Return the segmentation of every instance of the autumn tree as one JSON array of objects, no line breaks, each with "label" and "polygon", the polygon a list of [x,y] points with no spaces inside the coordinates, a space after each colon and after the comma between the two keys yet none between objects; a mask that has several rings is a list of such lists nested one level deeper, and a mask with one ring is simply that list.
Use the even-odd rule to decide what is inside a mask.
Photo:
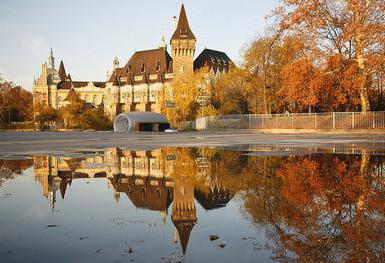
[{"label": "autumn tree", "polygon": [[21,159],[19,160],[0,160],[0,188],[9,180],[11,180],[22,174],[25,170],[33,166],[33,159]]},{"label": "autumn tree", "polygon": [[96,109],[91,105],[80,99],[79,95],[72,89],[67,96],[66,101],[67,99],[68,104],[64,106],[59,109],[60,116],[64,123],[65,128],[72,129],[86,129],[107,130],[112,128],[112,123],[104,113],[102,106],[100,104]]},{"label": "autumn tree", "polygon": [[35,121],[39,129],[49,129],[52,124],[56,123],[56,124],[62,121],[60,116],[59,111],[51,107],[38,104],[34,106],[37,108],[37,114],[35,117]]},{"label": "autumn tree", "polygon": [[284,97],[277,95],[282,87],[282,82],[286,80],[290,76],[282,76],[282,72],[289,67],[290,64],[298,60],[305,59],[308,57],[308,51],[303,41],[295,36],[289,36],[281,35],[281,33],[273,30],[269,30],[263,35],[255,39],[249,46],[245,52],[244,57],[244,68],[251,73],[253,84],[250,88],[253,92],[253,98],[258,106],[258,112],[268,114],[275,112],[282,112],[286,107],[289,101],[291,102],[297,98],[287,98],[285,92],[280,93],[285,95]]},{"label": "autumn tree", "polygon": [[383,33],[385,30],[385,3],[381,0],[329,0],[325,1],[315,0],[283,0],[281,5],[276,11],[276,16],[280,22],[280,30],[289,34],[295,35],[306,41],[306,45],[313,47],[314,53],[312,59],[313,63],[325,64],[328,57],[338,54],[356,63],[358,70],[355,76],[358,84],[357,87],[360,98],[361,111],[370,111],[369,91],[371,84],[371,78],[384,66],[384,42],[385,36]]},{"label": "autumn tree", "polygon": [[32,119],[33,109],[33,103],[32,94],[21,87],[16,85],[12,82],[6,81],[0,78],[0,127],[9,126],[13,122],[19,122],[28,121]]},{"label": "autumn tree", "polygon": [[215,115],[216,111],[211,103],[212,92],[210,82],[210,76],[206,68],[192,74],[186,74],[182,75],[173,81],[170,86],[166,87],[164,90],[162,105],[162,111],[173,125],[181,121],[194,120],[198,117],[202,111],[200,98],[206,100],[203,106],[203,116]]},{"label": "autumn tree", "polygon": [[245,53],[244,58],[245,69],[250,72],[251,76],[253,76],[253,97],[255,101],[255,107],[262,105],[262,113],[271,113],[271,103],[269,103],[268,92],[272,87],[278,86],[277,79],[273,79],[277,74],[277,69],[274,67],[277,65],[277,61],[275,61],[277,50],[278,35],[268,36],[262,36],[253,41]]},{"label": "autumn tree", "polygon": [[[256,108],[257,101],[253,99],[259,96],[258,95],[257,91],[253,90],[253,83],[252,76],[247,70],[234,67],[232,67],[228,73],[220,75],[219,77],[212,81],[213,95],[212,102],[214,107],[219,110],[220,114],[244,114],[249,113]],[[253,111],[257,113],[257,110]]]}]

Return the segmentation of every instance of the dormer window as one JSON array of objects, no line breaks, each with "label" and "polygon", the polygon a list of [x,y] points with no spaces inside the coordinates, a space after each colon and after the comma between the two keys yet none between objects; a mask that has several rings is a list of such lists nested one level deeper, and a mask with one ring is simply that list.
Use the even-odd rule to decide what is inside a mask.
[{"label": "dormer window", "polygon": [[160,63],[158,60],[156,67],[156,71],[160,71]]},{"label": "dormer window", "polygon": [[188,35],[188,30],[186,29],[180,29],[180,36],[183,37],[187,37]]},{"label": "dormer window", "polygon": [[128,71],[131,71],[131,65],[128,65]]},{"label": "dormer window", "polygon": [[144,73],[145,71],[145,65],[143,62],[141,68],[141,73]]}]

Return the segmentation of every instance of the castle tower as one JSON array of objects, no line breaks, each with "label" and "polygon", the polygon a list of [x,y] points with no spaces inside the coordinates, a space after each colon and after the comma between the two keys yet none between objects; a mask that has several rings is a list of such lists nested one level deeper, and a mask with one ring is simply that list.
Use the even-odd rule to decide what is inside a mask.
[{"label": "castle tower", "polygon": [[48,58],[48,65],[49,69],[50,69],[54,70],[55,68],[55,59],[53,55],[53,51],[51,47],[50,52],[50,54]]},{"label": "castle tower", "polygon": [[174,78],[184,74],[193,74],[193,59],[195,54],[196,44],[196,39],[189,25],[184,5],[182,5],[177,26],[173,35],[171,39],[171,50],[173,61],[173,66]]}]

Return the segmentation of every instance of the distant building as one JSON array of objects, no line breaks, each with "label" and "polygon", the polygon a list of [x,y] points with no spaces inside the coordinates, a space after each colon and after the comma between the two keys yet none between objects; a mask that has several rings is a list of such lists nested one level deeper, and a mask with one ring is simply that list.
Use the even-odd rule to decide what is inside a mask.
[{"label": "distant building", "polygon": [[88,81],[74,81],[66,71],[62,60],[57,71],[55,67],[55,59],[51,48],[48,62],[42,64],[41,73],[38,79],[33,82],[34,105],[40,104],[53,107],[57,109],[69,103],[67,97],[70,91],[75,92],[81,99],[95,107],[102,105],[105,113],[111,119],[123,112],[134,111],[151,111],[160,113],[164,88],[177,77],[183,74],[190,74],[207,66],[211,74],[220,74],[228,71],[232,63],[230,59],[225,53],[213,50],[206,49],[194,60],[197,40],[189,25],[184,5],[182,5],[177,25],[170,41],[171,47],[171,56],[168,52],[164,36],[160,45],[155,49],[135,52],[126,64],[120,68],[118,58],[113,59],[113,65],[106,82]]}]

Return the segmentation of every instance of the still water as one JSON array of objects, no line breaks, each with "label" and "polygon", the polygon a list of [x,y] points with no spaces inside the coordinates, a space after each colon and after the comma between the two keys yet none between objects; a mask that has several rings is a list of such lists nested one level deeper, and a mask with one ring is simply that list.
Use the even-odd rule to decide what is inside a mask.
[{"label": "still water", "polygon": [[0,262],[246,262],[383,262],[385,254],[385,194],[384,157],[363,150],[356,154],[273,152],[256,153],[245,150],[200,148],[127,149],[111,148],[103,151],[22,157],[12,160],[0,160]]}]

